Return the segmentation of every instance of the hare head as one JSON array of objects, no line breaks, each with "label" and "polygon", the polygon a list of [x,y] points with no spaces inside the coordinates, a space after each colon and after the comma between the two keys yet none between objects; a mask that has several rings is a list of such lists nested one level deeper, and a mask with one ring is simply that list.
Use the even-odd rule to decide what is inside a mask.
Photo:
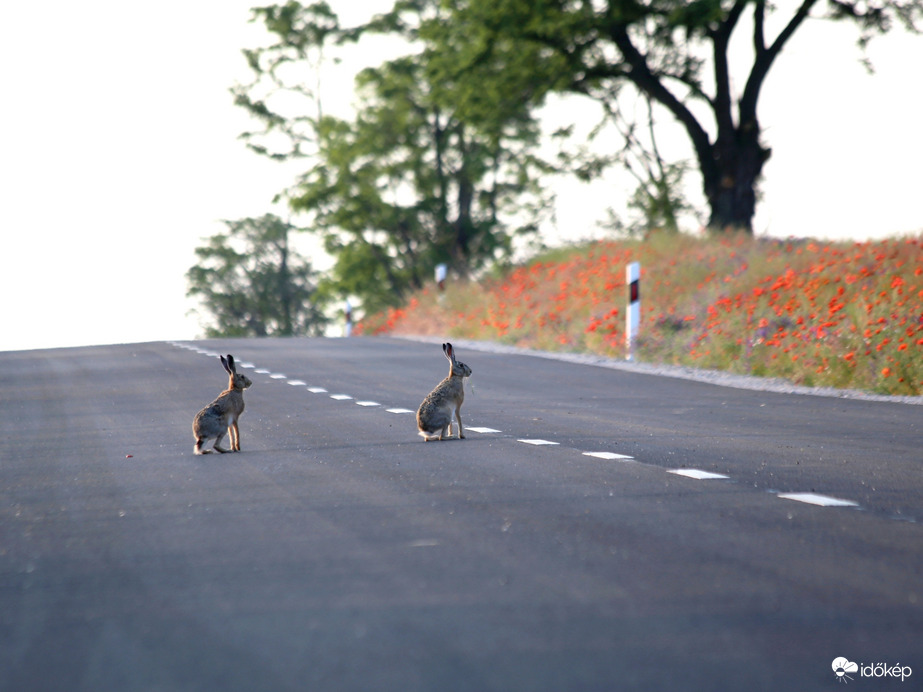
[{"label": "hare head", "polygon": [[228,390],[242,391],[248,388],[252,385],[252,381],[242,373],[237,373],[236,366],[233,356],[228,353],[227,358],[220,356],[220,360],[229,376]]},{"label": "hare head", "polygon": [[450,377],[459,377],[463,378],[470,377],[472,373],[471,368],[464,363],[458,361],[455,357],[454,349],[450,342],[443,344],[443,351],[450,364]]}]

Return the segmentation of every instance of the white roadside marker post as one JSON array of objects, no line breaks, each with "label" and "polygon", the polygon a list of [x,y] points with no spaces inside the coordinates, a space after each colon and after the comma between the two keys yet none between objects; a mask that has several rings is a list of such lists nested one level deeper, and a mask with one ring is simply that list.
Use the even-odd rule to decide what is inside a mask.
[{"label": "white roadside marker post", "polygon": [[640,328],[640,262],[633,262],[626,266],[626,282],[629,288],[628,305],[626,316],[626,347],[627,351],[626,360],[633,361],[634,342]]},{"label": "white roadside marker post", "polygon": [[446,286],[447,270],[447,265],[443,263],[444,264],[438,264],[435,268],[435,278],[439,291],[445,291]]},{"label": "white roadside marker post", "polygon": [[350,337],[352,332],[353,323],[352,318],[352,311],[351,304],[348,297],[345,302],[344,311],[345,315],[344,334],[345,337]]},{"label": "white roadside marker post", "polygon": [[438,290],[437,295],[437,301],[440,306],[445,302],[445,296],[447,273],[447,264],[442,263],[435,266],[435,278]]}]

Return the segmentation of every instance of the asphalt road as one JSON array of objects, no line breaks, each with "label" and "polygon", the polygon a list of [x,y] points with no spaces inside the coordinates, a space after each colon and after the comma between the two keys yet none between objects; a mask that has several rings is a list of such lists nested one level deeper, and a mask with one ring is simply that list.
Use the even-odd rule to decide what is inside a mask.
[{"label": "asphalt road", "polygon": [[[213,341],[182,345],[162,343],[0,353],[0,691],[287,690],[485,691],[490,690],[830,690],[839,683],[830,663],[840,656],[857,663],[850,690],[923,690],[923,408],[913,405],[763,393],[522,356],[458,350],[474,372],[463,412],[468,439],[424,443],[416,432],[412,411],[449,369],[439,346],[386,339]],[[254,381],[240,425],[242,453],[194,457],[191,418],[226,385],[218,351],[234,355]],[[908,666],[911,678],[863,677],[861,665]]]}]

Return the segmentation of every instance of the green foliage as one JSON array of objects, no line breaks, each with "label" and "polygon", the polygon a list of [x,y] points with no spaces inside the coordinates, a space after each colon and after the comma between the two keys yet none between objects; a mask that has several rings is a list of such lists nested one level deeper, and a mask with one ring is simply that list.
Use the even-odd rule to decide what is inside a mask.
[{"label": "green foliage", "polygon": [[[443,5],[435,0],[395,3],[394,11],[358,28],[339,30],[334,16],[289,2],[284,13],[278,7],[260,10],[262,18],[279,39],[272,47],[247,53],[258,79],[238,91],[238,102],[268,125],[261,135],[251,135],[250,145],[259,152],[275,157],[303,155],[308,140],[314,148],[311,165],[288,195],[292,209],[304,213],[311,232],[320,235],[336,263],[322,285],[324,293],[358,297],[366,311],[398,303],[407,290],[419,288],[437,264],[445,263],[456,276],[470,276],[511,255],[516,237],[533,235],[550,207],[550,197],[536,181],[552,167],[537,157],[540,130],[527,105],[535,90],[529,57],[497,47],[489,59],[469,68],[475,72],[503,74],[501,81],[485,82],[491,91],[457,80],[458,65],[472,63],[471,49],[446,27]],[[269,109],[255,96],[261,83],[264,90],[288,90],[305,97],[311,90],[297,79],[287,81],[280,65],[293,60],[308,64],[311,51],[322,52],[327,44],[360,40],[365,33],[396,32],[423,50],[362,71],[356,80],[360,107],[353,121],[321,115],[299,121]],[[286,134],[292,140],[287,154],[263,144],[261,137],[272,133]]]},{"label": "green foliage", "polygon": [[[813,10],[826,6],[828,19],[851,19],[861,28],[860,44],[864,45],[872,35],[888,31],[896,20],[913,30],[923,14],[923,0],[884,0],[880,2],[806,0],[793,11],[766,2],[745,0],[658,0],[642,3],[626,0],[588,1],[456,0],[447,23],[457,31],[456,41],[470,45],[488,59],[499,44],[537,57],[538,71],[547,89],[585,95],[616,113],[626,86],[630,96],[649,98],[683,127],[693,148],[710,214],[708,225],[714,230],[751,230],[760,175],[771,150],[763,144],[756,106],[767,74],[794,33],[802,28]],[[751,32],[752,63],[730,63],[729,48],[737,30]],[[483,75],[472,75],[472,84],[487,90]],[[767,32],[769,25],[783,27],[773,36]],[[775,14],[782,23],[767,21]]]},{"label": "green foliage", "polygon": [[[641,3],[629,0],[395,0],[391,9],[360,26],[344,28],[327,2],[288,2],[253,9],[253,21],[265,24],[273,43],[244,52],[254,80],[234,89],[235,101],[263,125],[263,130],[242,135],[253,150],[275,159],[309,158],[306,172],[286,194],[291,208],[304,214],[309,231],[320,236],[336,263],[320,287],[324,296],[358,298],[367,312],[400,303],[406,293],[419,288],[440,262],[458,277],[476,277],[509,258],[517,238],[532,237],[550,209],[551,194],[538,183],[547,172],[566,170],[589,179],[613,163],[624,164],[640,184],[628,205],[637,218],[628,230],[678,229],[678,215],[689,210],[679,190],[689,162],[668,163],[656,148],[654,109],[680,124],[688,137],[709,209],[708,227],[715,231],[741,230],[751,232],[763,167],[771,152],[763,142],[757,107],[765,78],[792,36],[825,7],[827,18],[848,20],[860,27],[860,45],[898,22],[913,30],[923,14],[923,0],[805,0],[793,10],[758,0],[657,0]],[[626,147],[620,152],[595,152],[594,142],[553,166],[539,157],[540,131],[537,114],[550,93],[578,94],[602,105],[605,122],[622,122]],[[346,121],[324,114],[318,94],[320,68],[330,51],[359,50],[368,35],[387,35],[406,41],[409,54],[363,71],[357,80],[359,108],[355,118]],[[731,39],[746,25],[753,63],[730,63]],[[631,111],[630,105],[648,103],[647,126]]]},{"label": "green foliage", "polygon": [[270,46],[242,51],[253,74],[253,82],[233,87],[234,103],[248,112],[256,122],[262,123],[263,130],[242,133],[241,137],[254,152],[278,160],[311,156],[315,142],[314,131],[322,112],[316,84],[305,84],[303,71],[319,80],[320,68],[324,60],[324,50],[340,30],[337,17],[326,2],[322,1],[306,6],[291,0],[284,4],[253,8],[251,22],[262,22],[276,41]]},{"label": "green foliage", "polygon": [[209,320],[205,327],[207,337],[320,335],[327,323],[314,283],[315,275],[309,263],[289,246],[289,235],[295,228],[274,215],[268,214],[260,218],[249,218],[225,222],[229,232],[209,237],[207,244],[196,249],[197,263],[187,271],[188,296],[199,300],[203,315]]}]

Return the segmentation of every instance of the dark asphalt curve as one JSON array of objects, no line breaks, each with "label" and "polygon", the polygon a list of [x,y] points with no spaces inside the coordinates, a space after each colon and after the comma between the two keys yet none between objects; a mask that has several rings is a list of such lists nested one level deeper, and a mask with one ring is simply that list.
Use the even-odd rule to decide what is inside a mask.
[{"label": "dark asphalt curve", "polygon": [[[0,354],[0,690],[224,690],[498,691],[517,690],[830,690],[839,682],[830,664],[841,656],[859,665],[856,689],[918,689],[923,676],[923,408],[914,405],[763,393],[517,355],[458,350],[474,372],[462,412],[468,439],[424,443],[417,435],[412,411],[449,369],[439,346],[398,340],[358,338],[218,341],[138,344]],[[194,456],[191,421],[227,384],[218,353],[232,353],[253,380],[240,426],[242,453]],[[909,666],[912,678],[861,680],[861,665]]]}]

